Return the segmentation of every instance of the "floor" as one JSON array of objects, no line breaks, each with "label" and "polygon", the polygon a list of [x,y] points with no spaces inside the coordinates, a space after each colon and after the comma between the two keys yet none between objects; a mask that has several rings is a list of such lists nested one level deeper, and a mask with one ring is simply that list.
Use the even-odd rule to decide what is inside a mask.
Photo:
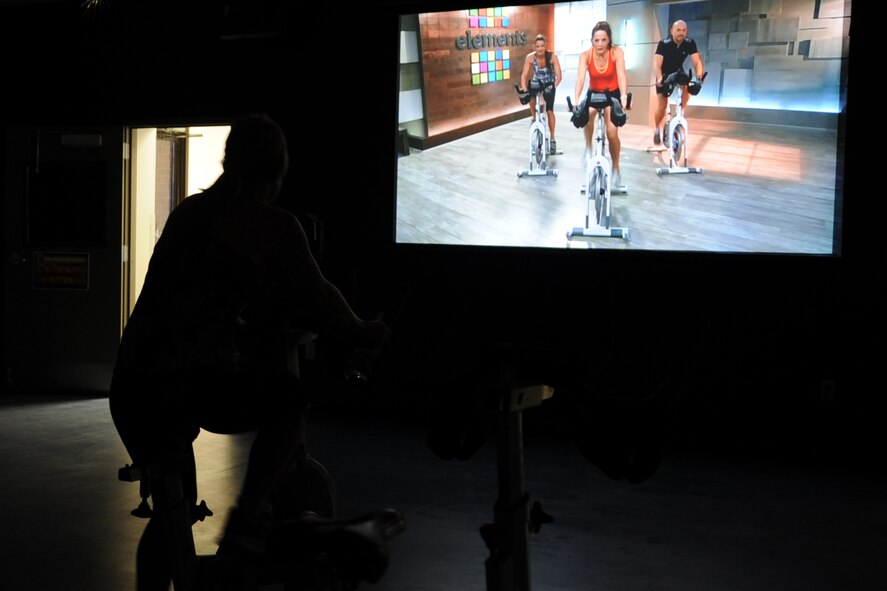
[{"label": "floor", "polygon": [[581,188],[586,182],[585,141],[583,132],[571,125],[568,112],[557,113],[557,154],[547,165],[557,171],[556,176],[517,177],[529,167],[528,131],[529,117],[422,151],[416,150],[398,159],[397,241],[407,243],[697,251],[831,253],[835,204],[837,132],[827,129],[731,122],[694,118],[690,110],[687,166],[700,169],[701,174],[657,174],[657,170],[670,167],[665,153],[654,151],[652,126],[630,123],[619,129],[621,144],[621,175],[628,192],[612,195],[611,226],[628,229],[628,239],[598,238],[567,241],[566,233],[584,225],[589,204]]},{"label": "floor", "polygon": [[[584,458],[573,444],[546,427],[537,429],[526,413],[524,441],[526,489],[555,520],[531,537],[532,588],[539,591],[726,590],[884,590],[887,586],[887,477],[883,468],[859,470],[812,462],[792,462],[746,454],[720,455],[694,449],[669,449],[654,476],[639,484],[611,480]],[[117,591],[134,588],[134,553],[143,523],[128,515],[138,502],[136,485],[116,481],[116,470],[128,460],[113,428],[105,397],[0,396],[0,449],[3,477],[0,481],[0,580],[4,589],[51,589],[73,591]],[[355,514],[386,506],[398,508],[406,517],[407,531],[390,542],[391,564],[380,583],[361,586],[378,590],[429,591],[485,589],[484,561],[488,554],[477,528],[492,520],[496,489],[496,444],[492,437],[468,461],[442,460],[428,449],[425,427],[379,413],[340,414],[320,410],[311,418],[310,437],[312,454],[324,464],[336,480],[343,514]],[[201,494],[217,515],[194,527],[199,552],[211,552],[243,469],[248,436],[226,437],[203,433],[196,444]]]}]

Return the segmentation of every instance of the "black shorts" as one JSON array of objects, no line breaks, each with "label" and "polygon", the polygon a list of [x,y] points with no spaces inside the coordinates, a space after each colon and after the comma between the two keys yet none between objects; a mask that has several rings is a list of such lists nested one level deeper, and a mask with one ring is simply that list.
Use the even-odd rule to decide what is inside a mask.
[{"label": "black shorts", "polygon": [[181,370],[160,375],[143,374],[130,371],[115,371],[110,388],[109,403],[115,427],[134,462],[150,461],[158,455],[182,444],[193,442],[201,428],[214,433],[230,434],[246,432],[284,421],[293,421],[310,405],[307,390],[296,375],[283,369],[277,370],[247,368],[232,373],[207,369]]},{"label": "black shorts", "polygon": [[[542,95],[546,111],[553,111],[556,92],[556,88],[553,82],[550,83],[551,90],[548,92],[543,92]],[[540,83],[539,81],[534,79],[529,82],[528,86],[530,89],[537,88]],[[531,92],[535,92],[532,89]]]},{"label": "black shorts", "polygon": [[550,92],[543,92],[543,98],[545,102],[546,111],[552,111],[554,108],[554,104],[556,92],[556,87],[552,83]]},{"label": "black shorts", "polygon": [[[621,93],[619,89],[617,87],[617,89],[609,91],[611,97],[617,99],[617,101],[622,98],[621,97]],[[600,95],[606,94],[602,91],[596,91],[592,90],[591,93],[594,94],[602,94]]]}]

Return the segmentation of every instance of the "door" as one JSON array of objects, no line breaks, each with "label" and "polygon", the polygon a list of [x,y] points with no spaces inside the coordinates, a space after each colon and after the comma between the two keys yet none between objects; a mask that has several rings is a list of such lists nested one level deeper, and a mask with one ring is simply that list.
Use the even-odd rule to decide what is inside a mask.
[{"label": "door", "polygon": [[124,130],[118,127],[76,128],[22,126],[6,128],[6,183],[4,247],[4,363],[6,390],[23,392],[46,391],[107,391],[121,331],[122,228],[122,195],[124,167]]},{"label": "door", "polygon": [[225,143],[230,127],[226,125],[206,126],[181,126],[133,127],[128,132],[131,159],[129,168],[128,199],[123,202],[126,211],[124,231],[128,233],[124,240],[128,257],[128,277],[124,280],[125,323],[140,293],[154,247],[172,210],[187,197],[211,186],[222,172]]}]

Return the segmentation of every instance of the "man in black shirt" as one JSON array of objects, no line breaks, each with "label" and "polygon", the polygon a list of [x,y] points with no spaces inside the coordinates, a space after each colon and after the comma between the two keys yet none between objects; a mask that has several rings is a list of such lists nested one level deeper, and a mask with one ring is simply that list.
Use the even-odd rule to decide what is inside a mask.
[{"label": "man in black shirt", "polygon": [[[653,67],[657,92],[657,101],[655,119],[654,143],[658,146],[661,142],[660,134],[666,112],[668,97],[661,93],[662,81],[671,74],[681,69],[687,57],[690,57],[697,78],[701,79],[704,73],[704,66],[695,41],[687,36],[688,28],[685,21],[676,20],[671,27],[669,37],[659,41],[654,58]],[[685,86],[682,93],[682,108],[686,109],[690,94]]]}]

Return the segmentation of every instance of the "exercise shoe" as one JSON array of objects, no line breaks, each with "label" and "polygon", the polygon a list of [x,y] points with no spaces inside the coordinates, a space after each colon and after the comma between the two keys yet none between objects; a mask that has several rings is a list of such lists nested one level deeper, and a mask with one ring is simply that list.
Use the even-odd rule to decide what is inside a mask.
[{"label": "exercise shoe", "polygon": [[353,518],[341,519],[324,519],[314,513],[306,512],[298,518],[278,523],[270,530],[268,539],[269,557],[278,563],[285,563],[299,557],[335,573],[338,578],[353,585],[361,581],[375,583],[379,581],[387,568],[389,561],[387,542],[405,530],[405,520],[398,511],[386,508]]},{"label": "exercise shoe", "polygon": [[256,555],[263,555],[266,551],[266,540],[272,524],[272,518],[270,512],[254,518],[246,515],[242,509],[236,507],[231,510],[223,536],[219,541],[219,547],[221,551],[229,550],[237,550]]},{"label": "exercise shoe", "polygon": [[657,128],[654,132],[654,138],[653,140],[655,145],[660,145],[661,143],[661,137],[660,130]]},{"label": "exercise shoe", "polygon": [[619,172],[615,172],[613,176],[613,180],[612,189],[617,190],[625,190],[626,187],[622,181],[621,175]]}]

